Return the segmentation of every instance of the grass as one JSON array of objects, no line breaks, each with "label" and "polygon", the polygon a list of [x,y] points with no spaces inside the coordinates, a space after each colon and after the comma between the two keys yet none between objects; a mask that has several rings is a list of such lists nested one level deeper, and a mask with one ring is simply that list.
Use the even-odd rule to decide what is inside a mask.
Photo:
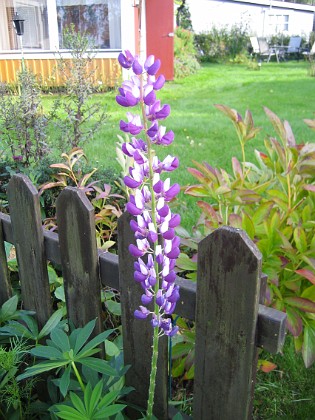
[{"label": "grass", "polygon": [[[263,64],[260,71],[249,70],[245,65],[204,65],[198,74],[179,81],[169,82],[158,95],[163,103],[170,103],[172,111],[166,122],[167,127],[175,132],[175,142],[168,148],[161,151],[165,154],[174,154],[178,156],[181,164],[179,169],[171,174],[172,182],[179,182],[182,187],[195,182],[186,168],[193,165],[193,160],[202,161],[230,170],[232,156],[241,157],[241,152],[236,135],[230,121],[212,105],[216,103],[224,104],[237,109],[243,116],[247,108],[252,111],[255,125],[264,128],[256,139],[249,143],[246,150],[247,158],[252,159],[254,148],[263,149],[264,136],[274,135],[272,127],[263,110],[264,105],[281,117],[289,121],[298,142],[314,142],[314,134],[303,122],[304,118],[314,119],[315,103],[314,87],[315,79],[308,75],[308,63],[301,61]],[[306,370],[300,355],[296,356],[292,342],[288,337],[283,356],[263,356],[277,364],[277,370],[267,374],[260,372],[258,376],[255,397],[255,419],[276,419],[281,418],[303,420],[313,419],[315,415],[315,367]],[[115,101],[115,91],[95,96],[94,100],[100,100],[107,107],[108,118],[95,139],[84,147],[91,164],[102,167],[110,167],[118,170],[115,151],[119,120],[125,117],[126,110],[119,107]],[[177,210],[181,213],[184,227],[191,228],[197,220],[198,212],[194,199],[181,193]]]},{"label": "grass", "polygon": [[268,354],[262,354],[261,357],[270,360],[276,364],[277,368],[273,371],[269,373],[258,372],[255,390],[254,407],[254,420],[269,420],[282,418],[295,420],[313,420],[315,411],[315,366],[305,369],[301,355],[296,355],[292,337],[287,337],[283,355],[272,356]]},{"label": "grass", "polygon": [[[224,104],[236,109],[244,116],[246,108],[252,111],[255,125],[264,128],[256,139],[247,144],[247,158],[252,158],[254,149],[262,149],[264,136],[275,134],[264,112],[263,107],[268,107],[282,118],[290,122],[298,142],[314,140],[314,135],[303,122],[303,118],[312,118],[315,110],[315,98],[313,94],[315,79],[308,75],[308,63],[301,60],[282,63],[263,63],[260,71],[251,70],[244,65],[222,65],[214,64],[204,65],[198,74],[185,79],[167,83],[159,93],[160,100],[171,105],[171,116],[166,120],[167,129],[171,129],[176,133],[173,145],[159,152],[159,156],[170,154],[178,156],[180,160],[180,168],[172,174],[172,181],[179,182],[182,187],[195,182],[186,169],[193,165],[193,160],[202,161],[230,170],[232,156],[242,157],[236,134],[230,121],[212,105],[216,103]],[[95,139],[84,147],[90,161],[97,166],[118,168],[115,151],[119,120],[124,119],[126,110],[117,105],[115,99],[116,91],[94,96],[96,100],[100,100],[107,109],[108,118]],[[181,194],[177,211],[182,214],[184,227],[188,228],[194,225],[198,216],[198,211],[193,198]]]}]

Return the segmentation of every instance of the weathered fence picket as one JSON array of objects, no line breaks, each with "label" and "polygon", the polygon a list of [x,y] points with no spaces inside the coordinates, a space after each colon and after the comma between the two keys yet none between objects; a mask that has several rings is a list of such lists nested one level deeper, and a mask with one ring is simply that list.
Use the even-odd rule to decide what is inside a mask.
[{"label": "weathered fence picket", "polygon": [[39,327],[43,326],[52,313],[52,303],[50,293],[46,258],[44,244],[44,237],[41,225],[41,217],[38,192],[25,175],[19,174],[12,177],[8,186],[8,197],[14,242],[19,270],[19,275],[24,305],[26,309],[36,311]]},{"label": "weathered fence picket", "polygon": [[[11,295],[7,280],[7,264],[4,249],[4,241],[14,244],[16,248],[24,306],[36,311],[41,325],[50,317],[51,309],[46,263],[46,259],[62,267],[69,317],[78,327],[97,317],[101,322],[100,286],[108,286],[120,290],[122,306],[122,322],[125,363],[131,365],[126,377],[126,384],[136,389],[129,397],[129,402],[145,407],[148,391],[149,375],[151,368],[151,344],[152,330],[148,322],[134,319],[133,313],[140,303],[141,288],[135,283],[133,276],[133,260],[128,251],[128,244],[134,240],[130,231],[127,213],[120,218],[118,226],[119,260],[117,255],[97,251],[96,246],[93,209],[81,190],[66,188],[58,197],[57,210],[59,237],[56,233],[44,231],[41,226],[39,201],[36,190],[26,176],[14,175],[10,182],[8,195],[10,211],[10,216],[0,213],[0,305]],[[199,419],[250,418],[251,396],[255,375],[256,346],[263,347],[274,354],[282,349],[285,335],[285,314],[259,304],[262,293],[260,286],[261,281],[260,254],[244,232],[230,228],[221,228],[203,240],[199,246],[198,279],[197,284],[177,277],[176,282],[181,288],[181,296],[176,309],[178,315],[196,322],[195,386],[194,393],[194,417]],[[161,340],[154,414],[161,420],[169,418],[167,391],[167,339]]]},{"label": "weathered fence picket", "polygon": [[98,256],[96,243],[94,211],[93,207],[82,190],[70,187],[62,191],[57,200],[57,221],[59,229],[59,241],[62,271],[63,275],[68,318],[69,317],[77,327],[82,327],[89,321],[93,319],[97,319],[95,330],[95,334],[99,334],[102,330],[101,288],[99,275]]},{"label": "weathered fence picket", "polygon": [[9,276],[7,264],[6,257],[4,242],[4,237],[2,224],[0,222],[0,303],[2,303],[9,299],[11,295],[11,288],[9,282]]},{"label": "weathered fence picket", "polygon": [[[135,392],[128,395],[128,401],[134,404],[144,407],[148,398],[149,382],[149,377],[151,369],[152,347],[153,334],[150,322],[141,322],[139,326],[139,320],[135,319],[133,313],[139,306],[143,292],[142,288],[135,282],[133,274],[133,268],[134,258],[129,254],[128,247],[130,243],[135,243],[134,236],[129,226],[130,217],[126,213],[119,219],[118,230],[118,242],[119,246],[118,253],[121,258],[119,260],[119,270],[120,288],[122,308],[122,323],[124,355],[125,364],[131,366],[126,375],[126,382],[135,388]],[[168,369],[168,342],[165,336],[159,341],[159,352],[157,378],[157,382],[155,394],[155,402],[154,412],[158,419],[164,420],[168,420],[168,391],[167,387]]]},{"label": "weathered fence picket", "polygon": [[195,365],[194,398],[194,417],[199,418],[221,418],[226,419],[235,418],[240,420],[248,418],[250,403],[250,396],[252,392],[253,362],[256,358],[256,345],[255,340],[260,290],[261,268],[261,254],[243,231],[228,227],[224,227],[215,231],[201,242],[198,247],[198,280],[197,287]]}]

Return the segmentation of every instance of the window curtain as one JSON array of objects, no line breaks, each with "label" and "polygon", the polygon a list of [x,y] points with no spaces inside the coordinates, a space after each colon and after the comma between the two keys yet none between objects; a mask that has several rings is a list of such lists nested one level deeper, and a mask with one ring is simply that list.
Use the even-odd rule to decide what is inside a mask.
[{"label": "window curtain", "polygon": [[11,49],[10,40],[10,30],[11,32],[11,37],[13,28],[11,20],[12,20],[11,14],[9,17],[7,12],[11,12],[12,9],[13,11],[13,6],[12,1],[2,1],[4,0],[0,1],[0,50],[9,50]]}]

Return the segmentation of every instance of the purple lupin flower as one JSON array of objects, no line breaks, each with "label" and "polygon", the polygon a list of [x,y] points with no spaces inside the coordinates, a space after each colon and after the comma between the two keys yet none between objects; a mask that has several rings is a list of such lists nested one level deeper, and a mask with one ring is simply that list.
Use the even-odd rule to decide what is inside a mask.
[{"label": "purple lupin flower", "polygon": [[[168,146],[174,141],[174,133],[159,125],[159,121],[167,118],[170,113],[170,106],[166,104],[162,105],[160,101],[156,99],[156,92],[163,87],[165,80],[163,75],[155,76],[161,65],[160,61],[151,55],[143,62],[129,52],[119,55],[118,60],[122,67],[132,70],[133,74],[130,80],[123,82],[116,99],[117,103],[124,107],[134,107],[139,105],[141,109],[140,115],[127,113],[127,121],[120,121],[120,129],[133,136],[130,141],[122,145],[122,152],[134,160],[133,166],[129,168],[129,174],[124,177],[125,185],[132,190],[126,208],[129,213],[133,216],[130,225],[136,239],[136,244],[129,245],[129,251],[136,260],[134,264],[134,279],[142,287],[143,291],[139,308],[134,312],[134,316],[139,319],[146,319],[150,316],[152,326],[158,329],[158,334],[172,336],[178,331],[178,327],[174,327],[170,318],[175,309],[176,303],[179,298],[179,288],[176,284],[175,261],[179,254],[180,239],[175,235],[175,228],[180,224],[180,215],[172,214],[169,203],[179,194],[180,188],[178,184],[172,185],[169,178],[162,179],[163,173],[175,170],[179,164],[178,159],[169,155],[160,161],[151,148],[155,145],[160,146]],[[142,138],[134,137],[141,134]],[[143,121],[140,116],[145,116]],[[152,302],[154,307],[152,311]]]}]

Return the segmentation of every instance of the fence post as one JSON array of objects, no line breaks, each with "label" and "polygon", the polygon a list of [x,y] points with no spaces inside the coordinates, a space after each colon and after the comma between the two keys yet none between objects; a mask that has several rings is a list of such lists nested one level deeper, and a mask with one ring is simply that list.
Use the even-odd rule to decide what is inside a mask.
[{"label": "fence post", "polygon": [[83,191],[72,187],[68,187],[61,192],[56,202],[57,212],[57,219],[62,271],[64,283],[68,318],[73,322],[76,327],[82,327],[91,320],[97,318],[94,333],[96,335],[102,331],[101,290],[99,275],[98,257],[95,233],[95,228],[94,209]]},{"label": "fence post", "polygon": [[254,361],[256,357],[256,345],[255,340],[260,291],[261,265],[261,253],[243,231],[229,227],[222,227],[200,242],[198,249],[198,275],[196,305],[196,327],[194,405],[194,417],[201,420],[210,419],[214,420],[229,419],[247,419],[251,417],[250,411],[252,394]]},{"label": "fence post", "polygon": [[9,281],[9,277],[7,263],[6,255],[5,251],[3,235],[2,223],[0,219],[0,306],[7,300],[11,297],[11,287]]},{"label": "fence post", "polygon": [[[149,379],[151,368],[153,329],[150,322],[147,320],[134,319],[134,311],[138,308],[141,303],[142,288],[134,279],[134,264],[135,260],[130,254],[128,250],[128,245],[135,242],[134,236],[129,226],[130,216],[126,213],[119,218],[118,225],[118,244],[119,266],[119,279],[122,309],[122,329],[124,349],[124,365],[131,365],[126,374],[126,385],[134,387],[136,389],[127,396],[127,401],[145,409],[148,397]],[[160,338],[159,347],[159,353],[157,379],[155,395],[154,414],[160,420],[164,420],[168,419],[168,401],[167,388],[168,366],[168,358],[167,339],[165,336]],[[140,417],[138,412],[128,413],[131,418],[136,419]]]},{"label": "fence post", "polygon": [[43,326],[52,314],[52,303],[50,293],[46,259],[44,245],[44,240],[40,210],[40,206],[38,192],[27,176],[20,174],[16,174],[10,179],[7,192],[13,233],[14,243],[16,250],[23,302],[26,309],[36,311],[36,315],[40,328]]}]

